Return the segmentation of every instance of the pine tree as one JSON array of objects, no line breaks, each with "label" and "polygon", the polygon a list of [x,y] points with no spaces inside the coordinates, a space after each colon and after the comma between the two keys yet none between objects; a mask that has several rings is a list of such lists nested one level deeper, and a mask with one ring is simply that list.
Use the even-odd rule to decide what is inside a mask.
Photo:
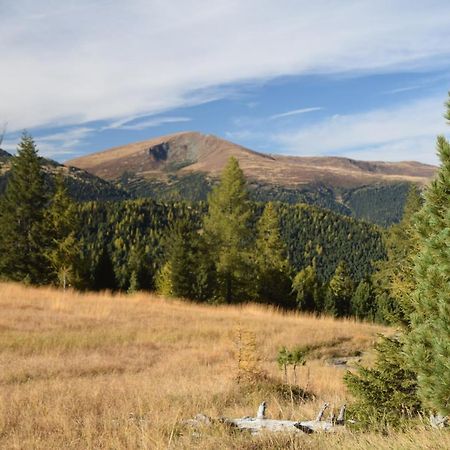
[{"label": "pine tree", "polygon": [[[437,176],[425,192],[425,203],[417,215],[415,223],[418,234],[419,250],[414,259],[414,273],[416,281],[412,297],[411,331],[407,336],[407,349],[411,365],[417,371],[418,377],[419,395],[424,405],[441,414],[446,415],[450,413],[450,372],[449,368],[450,354],[450,193],[450,144],[442,135],[437,138],[437,148],[441,163]],[[450,118],[450,105],[446,116]]]},{"label": "pine tree", "polygon": [[351,298],[353,294],[354,286],[353,282],[348,272],[347,266],[343,260],[338,265],[333,276],[329,283],[325,303],[325,308],[328,313],[338,317],[347,316],[350,311],[350,306]]},{"label": "pine tree", "polygon": [[[386,418],[392,425],[407,413],[412,414],[419,412],[424,405],[444,415],[449,413],[450,383],[448,364],[450,357],[450,307],[448,299],[450,286],[450,145],[441,135],[438,139],[438,152],[442,163],[437,177],[426,191],[425,203],[420,211],[413,215],[422,202],[417,189],[411,190],[401,223],[391,228],[387,241],[388,261],[380,265],[374,279],[382,280],[394,304],[389,318],[401,327],[400,332],[393,338],[382,338],[377,347],[377,355],[374,369],[360,368],[357,374],[346,373],[346,384],[357,397],[357,409],[363,413],[362,418],[371,414]],[[450,101],[447,117],[450,121]]]},{"label": "pine tree", "polygon": [[321,300],[320,285],[317,276],[316,270],[314,265],[309,265],[298,273],[294,278],[292,285],[293,290],[296,294],[297,305],[300,310],[310,312],[320,312],[323,306]]},{"label": "pine tree", "polygon": [[262,215],[257,225],[256,256],[257,286],[257,295],[260,300],[281,306],[289,307],[293,306],[291,296],[290,264],[287,258],[285,245],[281,238],[277,210],[273,203],[269,202],[265,207]]},{"label": "pine tree", "polygon": [[35,284],[45,283],[48,279],[50,268],[44,254],[48,239],[44,232],[43,225],[44,209],[48,200],[45,193],[44,178],[40,160],[35,144],[31,136],[24,132],[16,155],[13,159],[5,194],[0,203],[0,276],[9,279],[19,281],[25,280]]},{"label": "pine tree", "polygon": [[251,213],[244,175],[236,159],[231,157],[223,172],[220,183],[211,193],[208,200],[209,211],[204,220],[204,233],[217,274],[217,299],[228,303],[250,299],[252,295],[251,288],[253,281],[248,274],[253,272],[250,260],[251,236],[249,224]]},{"label": "pine tree", "polygon": [[385,241],[388,259],[378,264],[377,269],[372,278],[374,280],[377,305],[376,309],[377,319],[384,319],[397,326],[398,330],[394,337],[381,337],[375,348],[376,354],[374,366],[370,368],[360,367],[356,373],[347,373],[345,377],[346,384],[357,400],[354,408],[358,421],[362,424],[383,428],[387,425],[399,425],[402,419],[418,413],[422,405],[417,394],[417,376],[414,369],[408,362],[405,347],[405,340],[411,328],[410,316],[411,308],[411,293],[414,288],[413,257],[417,250],[417,238],[412,218],[422,202],[417,188],[412,187],[409,193],[402,220],[399,224],[391,227],[387,234]]},{"label": "pine tree", "polygon": [[417,388],[415,374],[410,368],[406,360],[401,336],[395,336],[390,338],[384,337],[375,345],[376,357],[374,366],[370,368],[359,367],[357,373],[347,372],[344,378],[345,383],[353,395],[358,399],[352,409],[355,413],[355,418],[361,426],[370,426],[379,429],[384,429],[387,425],[394,426],[399,425],[402,418],[410,417],[418,412],[421,406],[416,393]]},{"label": "pine tree", "polygon": [[44,215],[45,232],[50,236],[50,241],[48,247],[45,252],[45,256],[49,261],[53,270],[54,279],[59,285],[65,289],[69,284],[77,286],[79,279],[79,273],[81,261],[80,255],[81,251],[80,245],[77,236],[78,226],[76,205],[69,196],[62,176],[56,177],[56,189],[50,204]]}]

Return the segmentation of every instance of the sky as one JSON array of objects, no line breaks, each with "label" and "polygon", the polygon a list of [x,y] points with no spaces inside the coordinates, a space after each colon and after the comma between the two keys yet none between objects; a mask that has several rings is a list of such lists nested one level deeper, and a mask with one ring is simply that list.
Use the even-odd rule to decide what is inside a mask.
[{"label": "sky", "polygon": [[443,116],[450,83],[450,0],[178,0],[0,0],[0,126],[7,125],[2,148],[14,152],[24,128],[33,134],[41,155],[60,161],[112,147],[175,132],[193,130],[216,135],[259,151],[302,156],[331,155],[367,160],[415,160],[436,165],[435,145],[436,135],[450,132]]}]

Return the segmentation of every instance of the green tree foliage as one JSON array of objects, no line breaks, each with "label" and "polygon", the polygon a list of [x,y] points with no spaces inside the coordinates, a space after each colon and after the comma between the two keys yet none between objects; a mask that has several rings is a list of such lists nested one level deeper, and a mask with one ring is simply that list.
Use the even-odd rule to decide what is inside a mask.
[{"label": "green tree foliage", "polygon": [[[407,413],[417,413],[423,405],[444,415],[449,413],[450,383],[448,364],[450,357],[450,309],[448,299],[450,288],[450,145],[442,135],[437,143],[441,166],[436,178],[426,190],[425,203],[418,213],[414,214],[422,203],[417,191],[411,190],[402,222],[390,229],[387,240],[388,261],[378,264],[374,278],[377,288],[381,286],[392,301],[393,306],[389,318],[402,328],[394,339],[382,338],[377,348],[377,358],[373,369],[360,368],[357,374],[346,374],[347,385],[357,396],[357,411],[367,414],[375,414],[386,418],[392,425]],[[450,102],[447,116],[450,120]]]},{"label": "green tree foliage", "polygon": [[108,251],[115,275],[118,289],[125,290],[129,289],[132,273],[136,272],[140,289],[150,290],[155,288],[155,280],[156,274],[166,259],[164,243],[172,225],[180,220],[187,220],[193,229],[200,228],[205,209],[204,204],[191,205],[184,203],[158,203],[150,199],[118,202],[89,202],[78,205],[78,212],[82,226],[79,238],[82,245],[82,251],[84,258],[90,261],[90,288],[100,256],[106,247]]},{"label": "green tree foliage", "polygon": [[251,289],[253,284],[252,275],[253,271],[250,263],[251,245],[251,239],[250,226],[251,212],[245,178],[237,160],[231,157],[223,172],[220,184],[214,188],[209,198],[209,209],[204,221],[205,238],[209,246],[216,270],[218,283],[217,298],[228,303],[246,300],[252,297]]},{"label": "green tree foliage", "polygon": [[323,294],[314,265],[309,265],[296,274],[293,280],[292,285],[293,292],[296,294],[296,299],[299,310],[310,312],[320,312],[323,308],[322,294]]},{"label": "green tree foliage", "polygon": [[255,257],[257,277],[256,276],[257,290],[257,297],[263,301],[274,304],[287,307],[293,306],[291,295],[291,281],[290,277],[291,269],[287,256],[286,247],[281,237],[277,210],[274,204],[269,202],[265,207],[262,215],[257,224],[257,238],[255,246]]},{"label": "green tree foliage", "polygon": [[63,179],[60,175],[56,181],[56,190],[44,215],[45,230],[50,238],[49,245],[45,252],[45,255],[49,261],[53,270],[53,281],[56,282],[65,289],[69,285],[75,285],[79,284],[79,272],[81,264],[80,254],[81,250],[77,236],[78,229],[76,205],[69,196]]},{"label": "green tree foliage", "polygon": [[351,314],[356,317],[360,319],[368,319],[373,320],[376,318],[377,310],[375,300],[375,296],[371,285],[369,281],[362,280],[358,285],[353,294],[351,301]]},{"label": "green tree foliage", "polygon": [[0,202],[0,275],[5,278],[18,281],[26,280],[34,284],[41,284],[47,282],[50,270],[48,262],[44,255],[48,239],[44,232],[43,225],[44,209],[48,200],[45,193],[43,173],[41,167],[41,162],[34,142],[31,136],[24,133],[18,147],[17,155],[13,158],[12,165],[6,191]]},{"label": "green tree foliage", "polygon": [[357,283],[373,272],[372,262],[386,257],[380,229],[372,225],[328,211],[305,205],[291,205],[281,204],[278,208],[280,220],[281,235],[286,245],[290,262],[296,273],[314,262],[318,278],[321,283],[326,283],[333,275],[337,266],[341,261],[345,262],[353,280]]},{"label": "green tree foliage", "polygon": [[380,319],[404,327],[409,327],[411,308],[410,296],[415,286],[415,278],[413,272],[413,259],[418,250],[418,242],[416,229],[413,223],[413,216],[420,208],[422,204],[422,199],[419,189],[412,184],[408,194],[401,222],[393,226],[384,233],[384,241],[387,254],[387,259],[378,261],[375,265],[375,271],[372,277],[372,281],[377,300]]},{"label": "green tree foliage", "polygon": [[277,358],[277,362],[280,369],[283,369],[284,373],[284,379],[285,383],[288,383],[288,366],[292,366],[293,372],[293,384],[297,384],[297,374],[296,370],[298,366],[302,366],[306,364],[306,357],[308,353],[308,349],[304,347],[296,347],[291,350],[287,349],[286,347],[282,347],[279,351]]},{"label": "green tree foliage", "polygon": [[[205,262],[210,259],[201,244],[199,233],[192,228],[191,224],[186,221],[178,221],[174,225],[168,232],[166,239],[166,264],[161,276],[169,278],[161,284],[166,295],[169,290],[171,296],[200,300],[205,300],[213,295],[213,267],[208,268]],[[170,290],[165,287],[170,285]]]},{"label": "green tree foliage", "polygon": [[[170,241],[170,234],[174,224],[179,221],[186,221],[199,239],[199,252],[201,256],[197,262],[196,289],[198,300],[210,300],[214,297],[216,265],[206,234],[201,230],[207,207],[204,203],[191,204],[183,202],[161,203],[147,199],[120,202],[89,202],[78,205],[77,213],[81,227],[79,238],[84,260],[90,261],[90,275],[85,279],[92,279],[94,270],[105,244],[110,254],[119,289],[127,291],[133,271],[137,273],[140,289],[155,289],[155,275],[167,259],[165,242]],[[385,257],[384,249],[379,230],[374,226],[306,205],[291,205],[277,204],[276,209],[279,219],[281,240],[285,246],[290,264],[296,273],[309,265],[315,267],[319,283],[324,284],[331,278],[340,260],[345,259],[352,278],[356,283],[372,274],[372,261]],[[264,209],[262,204],[251,204],[252,217],[248,225],[249,237],[257,235],[256,227]],[[256,252],[249,251],[249,255],[255,258]]]},{"label": "green tree foliage", "polygon": [[[407,347],[410,361],[418,375],[419,395],[425,405],[437,412],[446,415],[450,413],[450,304],[449,300],[450,292],[450,144],[442,135],[437,138],[437,148],[441,163],[437,176],[426,191],[424,205],[416,217],[415,223],[418,234],[419,250],[414,259],[414,273],[416,281],[412,297],[411,331],[407,336]],[[450,104],[449,109],[446,116],[450,116]]]},{"label": "green tree foliage", "polygon": [[350,304],[354,289],[354,284],[352,279],[349,274],[346,264],[342,261],[338,265],[334,274],[329,283],[326,295],[325,306],[325,310],[334,316],[341,317],[349,315],[350,311]]},{"label": "green tree foliage", "polygon": [[353,407],[358,423],[364,426],[370,426],[381,430],[388,425],[398,425],[403,417],[409,417],[420,410],[420,402],[416,394],[416,387],[415,374],[408,367],[402,341],[400,337],[388,338],[384,337],[376,344],[376,358],[374,367],[370,368],[359,367],[357,374],[347,372],[344,378],[346,384],[352,394],[358,399]]},{"label": "green tree foliage", "polygon": [[99,291],[108,289],[109,290],[113,290],[117,289],[117,282],[112,261],[111,256],[106,246],[104,246],[94,267],[92,286],[90,287],[94,290]]},{"label": "green tree foliage", "polygon": [[168,262],[164,263],[157,273],[156,275],[155,284],[157,292],[162,295],[169,297],[173,296],[172,277],[172,270],[170,261],[166,261]]},{"label": "green tree foliage", "polygon": [[[346,373],[345,382],[357,400],[354,408],[361,424],[383,429],[387,425],[399,425],[402,419],[420,411],[420,401],[417,394],[417,379],[415,371],[408,362],[405,350],[405,339],[410,330],[411,294],[415,284],[412,259],[417,249],[417,239],[413,222],[413,215],[420,207],[421,199],[418,189],[412,188],[409,193],[402,221],[397,225],[392,226],[386,233],[385,240],[388,258],[376,264],[376,271],[373,276],[373,292],[376,296],[378,319],[384,319],[400,328],[395,338],[381,337],[375,348],[376,352],[374,367],[370,368],[360,367],[356,373]],[[357,292],[352,300],[355,308]],[[363,303],[364,308],[368,305]]]}]

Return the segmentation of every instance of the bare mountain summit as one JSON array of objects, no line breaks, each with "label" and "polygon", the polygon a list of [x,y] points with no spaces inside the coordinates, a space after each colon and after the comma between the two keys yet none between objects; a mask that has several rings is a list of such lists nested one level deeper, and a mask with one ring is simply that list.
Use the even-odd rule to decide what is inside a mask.
[{"label": "bare mountain summit", "polygon": [[230,156],[236,157],[247,178],[254,181],[291,188],[318,184],[338,188],[352,188],[380,183],[401,182],[413,182],[424,185],[435,173],[436,167],[416,162],[369,162],[337,157],[301,157],[259,153],[212,135],[206,135],[196,132],[182,132],[118,147],[70,160],[65,164],[83,169],[95,175],[108,180],[117,180],[125,173],[130,173],[142,179],[153,179],[165,180],[169,174],[180,176],[199,172],[215,178],[219,175]]}]

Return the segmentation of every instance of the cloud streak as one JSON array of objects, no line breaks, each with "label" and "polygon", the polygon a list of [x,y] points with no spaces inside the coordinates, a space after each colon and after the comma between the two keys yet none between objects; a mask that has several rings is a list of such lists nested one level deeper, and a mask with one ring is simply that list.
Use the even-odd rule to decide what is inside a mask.
[{"label": "cloud streak", "polygon": [[114,126],[108,128],[118,128],[124,130],[143,130],[148,128],[155,127],[166,124],[181,123],[190,122],[192,119],[188,117],[176,116],[171,117],[157,117],[131,124],[127,122]]},{"label": "cloud streak", "polygon": [[450,55],[450,3],[446,1],[413,2],[409,1],[329,0],[288,0],[281,5],[269,0],[227,0],[211,2],[200,0],[145,1],[79,0],[74,7],[67,2],[17,0],[13,2],[0,2],[2,25],[0,29],[0,53],[2,57],[2,69],[0,73],[0,122],[7,119],[11,131],[27,128],[88,123],[92,121],[114,122],[130,116],[156,115],[178,107],[200,103],[211,97],[211,90],[217,99],[230,94],[220,88],[231,84],[272,78],[283,75],[310,74],[326,74],[428,69],[448,60]]},{"label": "cloud streak", "polygon": [[278,114],[277,114],[270,116],[271,121],[272,120],[286,117],[303,114],[311,112],[318,111],[324,109],[321,107],[311,107],[307,108],[297,109]]}]

